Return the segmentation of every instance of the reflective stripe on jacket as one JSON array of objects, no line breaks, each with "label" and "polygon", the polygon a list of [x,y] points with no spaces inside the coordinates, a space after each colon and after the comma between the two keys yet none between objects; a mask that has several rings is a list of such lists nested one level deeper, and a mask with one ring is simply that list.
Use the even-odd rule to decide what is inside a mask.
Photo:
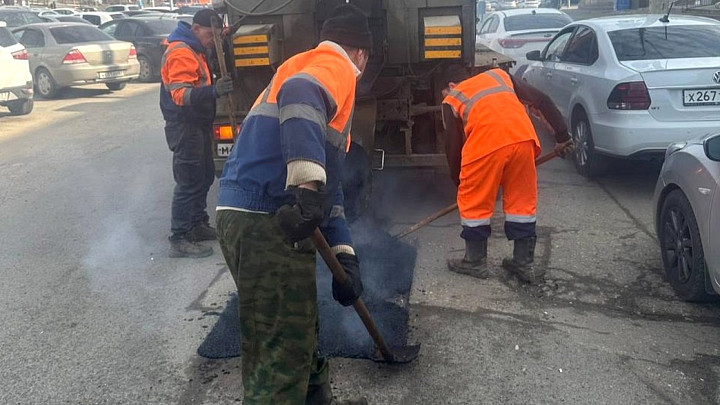
[{"label": "reflective stripe on jacket", "polygon": [[471,163],[503,147],[516,143],[532,140],[536,143],[536,156],[540,153],[540,144],[531,121],[528,116],[525,108],[516,95],[510,75],[501,69],[493,69],[472,77],[458,84],[442,102],[450,105],[457,116],[462,119],[465,137],[465,141],[462,150],[462,165]]},{"label": "reflective stripe on jacket", "polygon": [[211,76],[202,46],[198,42],[186,22],[179,22],[178,26],[169,37],[170,43],[162,57],[161,68],[161,76],[162,80],[160,105],[165,119],[169,121],[181,121],[201,123],[209,123],[214,119],[215,111],[215,96],[214,89],[211,83]]},{"label": "reflective stripe on jacket", "polygon": [[219,184],[218,206],[273,213],[282,205],[294,203],[294,196],[287,191],[287,186],[299,184],[288,177],[288,164],[298,163],[324,172],[323,178],[328,199],[326,206],[326,220],[321,229],[332,246],[349,245],[351,241],[343,213],[343,197],[340,182],[344,157],[349,145],[350,129],[354,105],[356,78],[354,65],[337,45],[332,43],[321,43],[317,48],[294,56],[281,65],[267,87],[259,96],[244,121],[235,145],[226,162]]}]

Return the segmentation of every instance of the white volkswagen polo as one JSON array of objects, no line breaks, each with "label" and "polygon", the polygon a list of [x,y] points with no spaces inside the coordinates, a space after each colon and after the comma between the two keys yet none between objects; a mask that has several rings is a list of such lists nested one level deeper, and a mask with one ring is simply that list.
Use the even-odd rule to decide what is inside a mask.
[{"label": "white volkswagen polo", "polygon": [[527,58],[532,61],[523,75],[523,79],[551,97],[566,119],[576,142],[575,165],[581,174],[591,176],[600,173],[607,164],[606,155],[627,158],[661,155],[670,143],[681,141],[715,132],[720,126],[720,22],[706,18],[671,15],[667,18],[660,15],[632,15],[620,17],[607,17],[580,21],[569,25],[559,32],[542,52],[536,51],[528,53]]}]

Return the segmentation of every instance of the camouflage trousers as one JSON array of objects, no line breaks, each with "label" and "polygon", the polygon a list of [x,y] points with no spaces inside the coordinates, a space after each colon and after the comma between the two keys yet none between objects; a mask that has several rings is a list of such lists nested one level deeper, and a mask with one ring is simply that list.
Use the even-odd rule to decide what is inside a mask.
[{"label": "camouflage trousers", "polygon": [[222,251],[238,290],[242,353],[242,375],[245,405],[279,405],[330,404],[332,396],[329,381],[327,361],[317,355],[317,308],[315,274],[315,248],[293,248],[283,240],[283,234],[274,215],[225,210],[217,212],[217,232]]}]

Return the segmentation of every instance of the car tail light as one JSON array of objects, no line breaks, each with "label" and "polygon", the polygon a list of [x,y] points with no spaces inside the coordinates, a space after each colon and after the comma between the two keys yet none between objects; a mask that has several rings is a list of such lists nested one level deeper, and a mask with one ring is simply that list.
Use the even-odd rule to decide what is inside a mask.
[{"label": "car tail light", "polygon": [[[223,125],[214,125],[213,130],[214,128],[214,136],[215,140],[234,140],[232,128],[228,123]],[[238,123],[236,133],[240,132],[241,125]]]},{"label": "car tail light", "polygon": [[80,51],[76,49],[71,49],[65,56],[62,61],[63,65],[64,64],[88,63],[84,56]]},{"label": "car tail light", "polygon": [[612,91],[607,101],[607,105],[609,109],[624,110],[646,110],[650,107],[651,101],[646,84],[642,81],[630,82],[618,84]]},{"label": "car tail light", "polygon": [[26,49],[22,49],[22,50],[14,52],[11,53],[12,57],[17,60],[28,60],[28,53]]},{"label": "car tail light", "polygon": [[128,59],[137,59],[137,54],[136,49],[133,44],[132,44],[129,52]]},{"label": "car tail light", "polygon": [[504,48],[519,48],[523,46],[528,43],[537,42],[547,42],[552,38],[526,38],[522,39],[516,38],[504,38],[498,40],[499,45]]}]

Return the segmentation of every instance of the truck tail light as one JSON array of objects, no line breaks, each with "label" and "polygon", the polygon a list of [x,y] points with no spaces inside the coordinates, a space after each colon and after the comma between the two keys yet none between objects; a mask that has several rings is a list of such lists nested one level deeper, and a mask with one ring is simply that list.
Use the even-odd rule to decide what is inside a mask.
[{"label": "truck tail light", "polygon": [[135,45],[131,45],[130,51],[129,52],[128,59],[137,59],[137,52],[135,47],[133,46]]},{"label": "truck tail light", "polygon": [[612,91],[607,101],[607,105],[609,109],[620,110],[645,110],[649,109],[651,102],[647,87],[643,81],[638,81],[636,82],[629,82],[618,84]]},{"label": "truck tail light", "polygon": [[[232,128],[229,124],[223,124],[219,125],[213,125],[214,138],[215,140],[230,141],[234,140]],[[236,133],[240,132],[241,125],[238,123]]]},{"label": "truck tail light", "polygon": [[23,50],[12,52],[11,54],[13,58],[13,59],[20,60],[28,60],[28,53],[26,49],[21,49]]},{"label": "truck tail light", "polygon": [[70,64],[83,63],[87,63],[87,61],[84,56],[79,50],[75,49],[71,49],[65,56],[62,61],[62,64]]}]

